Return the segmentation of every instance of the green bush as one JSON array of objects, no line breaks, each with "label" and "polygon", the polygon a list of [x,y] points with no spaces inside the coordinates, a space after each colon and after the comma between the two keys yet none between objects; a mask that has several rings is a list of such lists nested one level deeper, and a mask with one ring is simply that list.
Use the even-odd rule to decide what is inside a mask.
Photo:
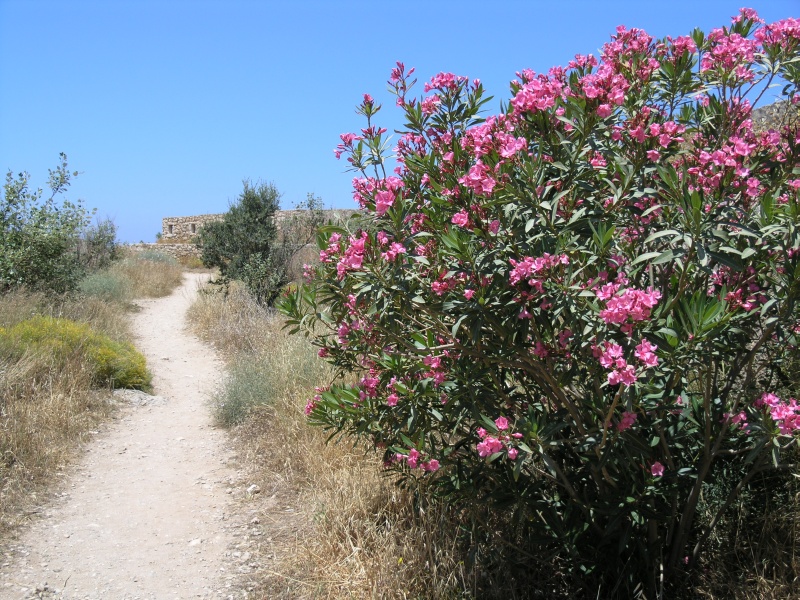
[{"label": "green bush", "polygon": [[44,353],[50,356],[56,365],[63,364],[77,357],[86,361],[96,384],[115,388],[150,389],[151,376],[146,367],[145,358],[129,343],[116,341],[94,331],[86,324],[63,319],[41,316],[36,316],[6,329],[0,328],[0,354],[16,361],[27,353]]},{"label": "green bush", "polygon": [[108,267],[118,257],[119,247],[116,237],[117,227],[110,218],[96,220],[96,224],[85,227],[81,233],[77,243],[76,254],[80,262],[86,269],[91,271]]},{"label": "green bush", "polygon": [[64,200],[57,202],[57,198],[69,187],[71,178],[78,174],[68,172],[66,156],[62,153],[60,166],[49,172],[48,186],[51,192],[50,197],[43,201],[43,190],[30,191],[29,186],[29,173],[22,172],[15,179],[11,172],[7,173],[3,197],[0,201],[0,292],[19,286],[62,293],[75,289],[84,271],[79,250],[81,234],[88,225],[91,213],[80,204]]},{"label": "green bush", "polygon": [[279,230],[276,218],[280,205],[280,194],[273,184],[258,183],[254,186],[248,181],[244,181],[244,188],[237,202],[232,205],[222,220],[206,224],[199,232],[197,243],[202,252],[202,261],[205,266],[218,268],[221,275],[221,283],[226,284],[233,279],[242,281],[261,305],[272,305],[283,287],[293,279],[292,260],[313,238],[317,226],[322,224],[321,200],[309,194],[306,202],[297,207],[305,210],[284,221]]},{"label": "green bush", "polygon": [[119,274],[106,271],[98,271],[87,276],[80,281],[78,288],[83,295],[96,297],[106,301],[110,301],[122,303],[126,302],[131,298],[130,287],[128,280]]},{"label": "green bush", "polygon": [[[796,124],[762,134],[754,131],[749,95],[781,77],[787,107],[800,101],[800,32],[792,20],[767,25],[745,8],[727,28],[657,41],[638,29],[619,28],[599,57],[580,57],[543,75],[525,69],[511,85],[512,98],[498,115],[482,116],[487,99],[480,81],[442,72],[425,85],[426,98],[410,98],[411,74],[399,63],[388,83],[405,118],[394,175],[387,176],[384,131],[375,121],[380,106],[367,94],[357,110],[368,121],[360,133],[343,134],[338,150],[361,175],[354,180],[355,197],[369,213],[362,229],[322,228],[318,240],[321,263],[313,280],[280,302],[290,324],[310,336],[337,371],[357,375],[320,393],[309,403],[310,423],[371,443],[400,482],[441,495],[470,517],[472,540],[482,541],[483,564],[519,562],[523,572],[543,556],[573,577],[574,597],[675,597],[705,562],[719,523],[744,502],[748,485],[777,468],[796,469],[790,449],[800,441],[800,408],[795,397],[779,396],[778,372],[800,340],[800,142]],[[497,535],[496,522],[513,523],[509,536]]]},{"label": "green bush", "polygon": [[216,395],[214,399],[214,408],[217,421],[222,425],[228,427],[236,425],[244,421],[253,407],[270,403],[273,398],[274,391],[269,384],[269,367],[262,361],[249,357],[239,361],[232,366],[223,387]]}]

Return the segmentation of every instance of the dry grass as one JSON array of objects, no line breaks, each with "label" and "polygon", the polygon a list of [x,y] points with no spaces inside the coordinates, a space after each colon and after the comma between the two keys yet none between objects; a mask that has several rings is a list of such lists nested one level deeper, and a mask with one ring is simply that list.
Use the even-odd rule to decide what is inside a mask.
[{"label": "dry grass", "polygon": [[24,521],[29,511],[41,501],[41,493],[48,481],[52,481],[54,474],[68,465],[78,444],[87,439],[100,422],[110,414],[112,407],[106,394],[90,390],[91,372],[85,362],[75,359],[59,372],[47,361],[47,357],[27,355],[17,362],[11,363],[0,358],[0,484],[0,536]]},{"label": "dry grass", "polygon": [[[74,457],[81,443],[91,438],[92,433],[114,410],[107,390],[92,389],[92,369],[86,358],[76,355],[56,365],[55,357],[40,353],[27,352],[20,358],[0,355],[0,537],[8,536],[41,503],[48,486]],[[73,296],[55,297],[18,290],[0,296],[0,327],[8,327],[37,315],[46,315],[87,323],[94,330],[121,342],[130,339],[128,304],[89,296]],[[168,264],[161,272],[161,264],[148,260],[146,264],[135,264],[138,259],[128,258],[110,267],[119,271],[130,288],[146,295],[165,295],[181,281],[181,271]]]},{"label": "dry grass", "polygon": [[119,275],[130,282],[130,293],[134,298],[143,297],[162,297],[170,294],[172,290],[182,282],[183,269],[178,261],[167,255],[151,251],[147,251],[131,255],[113,263],[109,270],[113,274]]},{"label": "dry grass", "polygon": [[234,282],[228,287],[227,293],[223,288],[210,285],[201,288],[196,300],[187,313],[187,319],[200,337],[212,345],[227,358],[232,358],[238,354],[257,354],[271,344],[271,338],[275,330],[274,315],[270,310],[258,305],[251,297],[244,286]]}]

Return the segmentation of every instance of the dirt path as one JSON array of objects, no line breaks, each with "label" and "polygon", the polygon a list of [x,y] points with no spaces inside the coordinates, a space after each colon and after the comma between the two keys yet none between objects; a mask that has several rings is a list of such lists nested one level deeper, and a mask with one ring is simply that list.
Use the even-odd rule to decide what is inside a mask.
[{"label": "dirt path", "polygon": [[137,347],[145,354],[154,378],[155,397],[131,406],[91,444],[56,499],[42,510],[44,515],[0,557],[0,598],[13,600],[35,598],[114,600],[196,598],[243,598],[231,588],[241,570],[241,552],[235,552],[241,509],[236,499],[246,487],[230,464],[231,452],[226,446],[225,433],[213,427],[207,403],[209,394],[220,379],[222,365],[209,348],[185,330],[184,315],[204,275],[193,273],[186,275],[184,285],[167,298],[139,301],[142,310],[133,317]]}]

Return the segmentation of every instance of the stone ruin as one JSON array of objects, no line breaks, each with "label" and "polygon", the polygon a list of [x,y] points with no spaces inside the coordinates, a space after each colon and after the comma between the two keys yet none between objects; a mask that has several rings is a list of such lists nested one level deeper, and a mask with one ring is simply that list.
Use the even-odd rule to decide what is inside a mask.
[{"label": "stone ruin", "polygon": [[210,222],[221,220],[225,214],[205,214],[203,215],[181,217],[166,217],[162,219],[162,228],[160,242],[161,244],[192,243],[197,234],[204,225]]},{"label": "stone ruin", "polygon": [[[177,217],[163,217],[162,222],[162,230],[157,243],[142,243],[129,245],[129,249],[133,251],[156,250],[180,260],[186,260],[192,257],[199,258],[201,253],[194,242],[199,232],[204,225],[210,222],[221,220],[226,214],[222,213]],[[350,209],[330,209],[325,211],[328,221],[339,224],[343,223],[360,211]],[[296,215],[302,214],[304,210],[284,210],[276,212],[276,219],[279,229],[282,222]],[[307,251],[300,254],[307,255]]]}]

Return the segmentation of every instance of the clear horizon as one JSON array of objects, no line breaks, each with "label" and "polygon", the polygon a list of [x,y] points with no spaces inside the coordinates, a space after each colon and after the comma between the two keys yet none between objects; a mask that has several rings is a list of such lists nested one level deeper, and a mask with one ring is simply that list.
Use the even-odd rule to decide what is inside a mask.
[{"label": "clear horizon", "polygon": [[624,1],[506,2],[501,10],[476,1],[426,3],[417,1],[376,6],[353,1],[277,3],[245,0],[102,1],[98,0],[0,0],[0,70],[4,87],[0,99],[0,166],[5,171],[29,171],[33,187],[45,187],[48,169],[57,166],[60,152],[68,154],[70,170],[81,172],[66,196],[97,209],[97,215],[114,219],[121,242],[154,241],[163,217],[223,213],[241,190],[242,179],[272,181],[282,193],[284,210],[314,193],[330,208],[355,208],[345,162],[334,159],[333,150],[342,132],[357,131],[364,125],[353,109],[366,92],[385,106],[376,121],[391,130],[402,125],[385,83],[396,60],[417,69],[419,95],[425,81],[442,70],[481,79],[493,100],[485,107],[491,115],[509,95],[508,84],[524,67],[540,72],[566,63],[576,54],[596,54],[618,25],[641,28],[655,37],[685,35],[697,27],[705,31],[727,25],[742,6],[753,7],[768,22],[799,16],[797,0],[673,2],[666,11],[656,3]]}]

